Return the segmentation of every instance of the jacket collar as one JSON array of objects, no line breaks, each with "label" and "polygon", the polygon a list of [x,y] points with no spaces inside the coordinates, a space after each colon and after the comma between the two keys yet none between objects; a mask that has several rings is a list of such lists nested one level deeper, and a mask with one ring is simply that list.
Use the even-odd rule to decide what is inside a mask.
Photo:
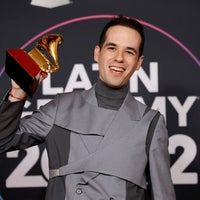
[{"label": "jacket collar", "polygon": [[[138,102],[133,96],[130,92],[128,92],[126,97],[120,109],[119,108],[119,112],[123,110],[129,115],[131,120],[136,121],[140,120],[142,117],[144,111],[142,110],[144,109],[140,109],[138,105]],[[86,101],[91,104],[97,106],[98,106],[97,101],[95,94],[95,85],[90,89],[85,91],[84,90],[82,94]],[[102,109],[104,109],[103,107]]]}]

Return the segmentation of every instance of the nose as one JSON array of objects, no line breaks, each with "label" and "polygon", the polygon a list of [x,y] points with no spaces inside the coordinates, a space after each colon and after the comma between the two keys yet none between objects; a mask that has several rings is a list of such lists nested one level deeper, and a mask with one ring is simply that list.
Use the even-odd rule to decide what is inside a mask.
[{"label": "nose", "polygon": [[115,56],[115,60],[118,62],[123,62],[123,52],[121,51],[117,51]]}]

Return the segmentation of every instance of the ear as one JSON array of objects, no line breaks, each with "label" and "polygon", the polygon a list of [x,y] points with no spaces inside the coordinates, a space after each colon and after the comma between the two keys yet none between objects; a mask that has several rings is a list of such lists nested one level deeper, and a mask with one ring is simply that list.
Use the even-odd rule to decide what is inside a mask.
[{"label": "ear", "polygon": [[99,45],[96,45],[94,49],[94,59],[97,63],[99,59],[100,48]]},{"label": "ear", "polygon": [[144,59],[144,56],[143,55],[139,57],[137,64],[136,70],[139,70],[141,66]]}]

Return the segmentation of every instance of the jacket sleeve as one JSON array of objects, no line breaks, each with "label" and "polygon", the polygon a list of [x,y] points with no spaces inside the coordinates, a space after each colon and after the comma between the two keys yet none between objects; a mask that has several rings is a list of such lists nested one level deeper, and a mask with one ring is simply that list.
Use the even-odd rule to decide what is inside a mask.
[{"label": "jacket sleeve", "polygon": [[24,102],[22,101],[14,102],[4,101],[0,105],[0,153],[13,150],[18,150],[30,147],[31,146],[39,144],[44,142],[46,136],[50,130],[53,125],[56,112],[56,105],[55,101],[52,101],[47,104],[39,109],[34,111],[32,115],[25,116],[24,118],[20,118],[23,110]]},{"label": "jacket sleeve", "polygon": [[158,122],[156,127],[155,130],[150,149],[149,156],[150,175],[151,179],[152,189],[154,200],[174,200],[176,199],[175,194],[175,192],[171,177],[170,168],[170,156],[168,150],[168,146],[169,142],[168,137],[168,132],[165,125],[163,116],[161,115]]}]

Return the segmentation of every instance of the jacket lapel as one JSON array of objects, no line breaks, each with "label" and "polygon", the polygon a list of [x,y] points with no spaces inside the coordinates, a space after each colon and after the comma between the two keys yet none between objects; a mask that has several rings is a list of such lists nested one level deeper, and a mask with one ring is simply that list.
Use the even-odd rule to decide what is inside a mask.
[{"label": "jacket lapel", "polygon": [[[67,96],[66,98],[67,100],[61,106],[60,110],[62,110],[62,117],[58,120],[57,120],[56,124],[64,128],[72,131],[77,133],[89,135],[97,135],[104,136],[106,131],[108,128],[114,117],[116,113],[116,111],[100,108],[97,105],[97,101],[95,96],[94,87],[88,91],[84,91],[78,94],[77,98],[75,100],[71,99],[67,99],[67,98],[71,98]],[[68,101],[72,101],[69,104]]]},{"label": "jacket lapel", "polygon": [[100,149],[107,145],[109,145],[109,143],[113,143],[114,141],[118,140],[123,137],[130,133],[139,122],[141,120],[145,107],[141,107],[140,109],[137,102],[130,93],[128,93],[127,97],[126,97],[124,102],[119,110],[116,114],[111,123],[98,149]]}]

